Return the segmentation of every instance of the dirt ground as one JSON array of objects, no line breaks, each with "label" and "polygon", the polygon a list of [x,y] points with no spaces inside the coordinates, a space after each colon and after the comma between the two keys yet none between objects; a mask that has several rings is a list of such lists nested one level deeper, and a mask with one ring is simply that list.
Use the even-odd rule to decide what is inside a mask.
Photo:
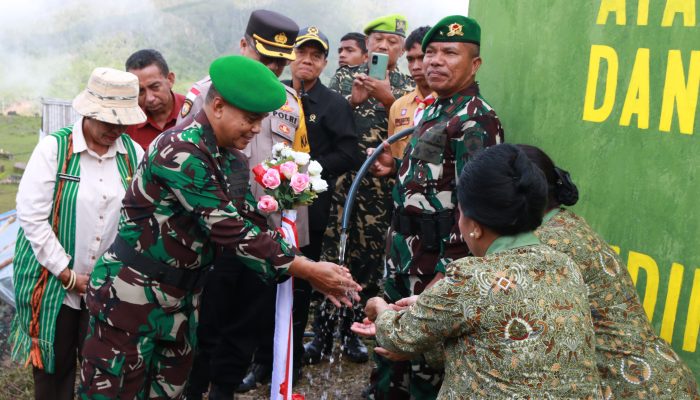
[{"label": "dirt ground", "polygon": [[[303,394],[306,400],[330,400],[363,399],[362,393],[368,384],[372,365],[372,361],[362,364],[355,364],[340,355],[340,351],[336,351],[333,362],[326,360],[318,364],[304,367],[302,380],[294,388],[294,393]],[[256,390],[243,394],[235,395],[234,400],[256,400],[269,399],[270,384],[259,386]],[[367,342],[367,344],[371,350],[371,343]]]},{"label": "dirt ground", "polygon": [[[337,344],[331,361],[327,359],[316,365],[304,367],[302,379],[294,388],[294,393],[303,394],[306,400],[334,400],[357,399],[363,398],[361,394],[368,384],[370,371],[373,364],[371,360],[363,364],[355,364],[344,358]],[[12,307],[0,301],[0,389],[0,400],[28,400],[33,399],[33,388],[31,370],[10,361],[10,348],[7,340],[13,312]],[[242,400],[258,400],[269,399],[270,384],[260,386],[254,390],[244,394],[237,394],[233,399]],[[367,340],[366,344],[371,351],[373,343]]]}]

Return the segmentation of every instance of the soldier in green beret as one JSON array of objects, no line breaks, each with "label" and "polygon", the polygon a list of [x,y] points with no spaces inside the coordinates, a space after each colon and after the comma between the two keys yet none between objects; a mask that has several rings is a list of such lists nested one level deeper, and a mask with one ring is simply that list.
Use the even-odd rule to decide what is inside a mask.
[{"label": "soldier in green beret", "polygon": [[348,287],[359,289],[342,267],[331,263],[311,262],[256,217],[248,185],[248,171],[246,159],[241,152],[260,131],[261,122],[269,112],[282,106],[286,100],[285,89],[274,74],[261,63],[237,55],[214,60],[209,70],[212,81],[201,110],[183,125],[179,125],[157,137],[137,169],[123,202],[117,238],[106,253],[98,260],[91,277],[86,300],[90,316],[89,334],[85,341],[79,393],[81,399],[182,398],[196,343],[197,313],[205,275],[217,255],[223,250],[235,253],[241,265],[255,271],[262,278],[273,282],[288,274],[309,280],[317,289],[350,303],[343,296]]},{"label": "soldier in green beret", "polygon": [[[454,260],[467,256],[467,248],[459,232],[457,221],[456,179],[466,162],[483,148],[503,142],[504,136],[500,121],[492,107],[481,97],[475,77],[481,63],[480,52],[480,27],[474,19],[458,15],[443,18],[425,34],[421,46],[425,54],[423,62],[427,84],[438,96],[437,100],[425,110],[415,132],[411,137],[401,159],[393,158],[388,149],[380,156],[372,171],[377,176],[392,176],[397,178],[393,190],[394,212],[388,238],[386,263],[388,275],[384,287],[385,300],[393,303],[407,297],[419,294],[443,277],[447,265]],[[435,399],[441,386],[442,374],[429,367],[423,355],[406,355],[392,353],[377,347],[377,368],[371,377],[375,399]]]},{"label": "soldier in green beret", "polygon": [[[361,160],[364,156],[366,149],[375,147],[387,138],[388,113],[395,100],[414,89],[414,83],[410,75],[398,71],[397,62],[402,55],[407,26],[406,17],[396,14],[381,17],[367,24],[363,32],[368,35],[366,44],[371,58],[374,53],[388,54],[388,67],[385,79],[381,80],[370,77],[368,62],[357,66],[341,66],[329,84],[329,88],[343,95],[352,104]],[[363,204],[353,214],[347,249],[347,264],[356,280],[364,287],[363,294],[373,296],[379,293],[379,283],[383,270],[383,242],[389,226],[391,211],[390,191],[393,183],[389,180],[365,177],[357,193],[357,204]],[[322,259],[337,261],[340,225],[345,196],[354,178],[354,173],[348,173],[338,178],[333,196],[329,225],[324,237]],[[368,358],[367,350],[359,338],[349,330],[353,319],[347,318],[341,324],[341,339],[346,356],[353,362],[366,362]],[[322,353],[328,354],[332,344],[332,322],[320,324],[329,328],[317,336],[312,345],[306,347],[306,361],[319,362]],[[359,306],[353,314],[356,320],[362,320],[362,310]],[[323,318],[324,313],[316,313]]]},{"label": "soldier in green beret", "polygon": [[[255,363],[248,367],[258,345],[267,346],[268,335],[250,335],[251,331],[264,330],[269,325],[274,327],[276,285],[267,285],[244,267],[241,271],[227,267],[234,261],[226,253],[218,258],[206,286],[202,300],[198,338],[199,345],[192,374],[188,382],[188,398],[197,398],[211,386],[226,397],[231,397],[234,390],[245,391],[259,383],[269,381],[272,370],[272,358],[265,357],[265,353],[255,353]],[[295,60],[294,44],[299,31],[298,25],[287,16],[274,11],[261,9],[251,12],[243,37],[239,40],[240,54],[264,64],[279,78],[289,62]],[[308,153],[310,149],[303,109],[296,91],[285,85],[287,99],[282,106],[268,114],[261,124],[261,131],[243,151],[251,167],[260,163],[271,156],[273,146],[278,143],[285,143],[294,150]],[[186,97],[186,102],[181,111],[181,119],[191,116],[201,108],[211,80],[208,76],[193,85]],[[297,208],[297,238],[300,248],[309,244],[308,209],[304,206]],[[264,188],[251,177],[251,192],[257,200],[264,194]],[[281,212],[276,212],[267,216],[269,225],[276,228],[281,227]],[[228,304],[247,304],[231,312]]]}]

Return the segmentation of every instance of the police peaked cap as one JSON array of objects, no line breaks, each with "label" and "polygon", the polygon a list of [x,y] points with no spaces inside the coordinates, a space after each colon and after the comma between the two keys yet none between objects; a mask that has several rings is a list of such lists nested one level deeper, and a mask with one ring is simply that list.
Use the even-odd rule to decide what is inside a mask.
[{"label": "police peaked cap", "polygon": [[245,33],[253,39],[256,51],[260,54],[269,57],[282,58],[290,60],[295,60],[294,45],[299,29],[298,25],[294,21],[287,17],[278,13],[267,10],[256,10],[251,13]]}]

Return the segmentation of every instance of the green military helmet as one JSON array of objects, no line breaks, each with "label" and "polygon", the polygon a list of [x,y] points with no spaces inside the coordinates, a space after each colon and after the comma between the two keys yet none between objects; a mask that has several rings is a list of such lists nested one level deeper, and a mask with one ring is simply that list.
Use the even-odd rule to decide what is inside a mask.
[{"label": "green military helmet", "polygon": [[398,14],[392,14],[390,15],[382,16],[368,23],[364,28],[364,32],[367,36],[373,32],[375,32],[395,34],[404,37],[406,36],[406,32],[408,28],[407,20],[405,16]]},{"label": "green military helmet", "polygon": [[436,24],[426,33],[422,42],[422,50],[425,52],[427,45],[433,42],[453,42],[472,43],[480,46],[481,29],[476,20],[472,18],[460,15],[452,15],[442,19]]},{"label": "green military helmet", "polygon": [[280,108],[287,100],[286,90],[271,70],[261,63],[243,56],[226,56],[214,60],[210,66],[209,71],[212,83],[221,96],[230,104],[245,111],[260,113],[269,112]]}]

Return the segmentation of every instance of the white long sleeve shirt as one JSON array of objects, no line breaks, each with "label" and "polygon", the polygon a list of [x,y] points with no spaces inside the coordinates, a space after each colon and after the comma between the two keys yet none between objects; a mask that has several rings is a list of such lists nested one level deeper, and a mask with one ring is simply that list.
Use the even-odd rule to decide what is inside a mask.
[{"label": "white long sleeve shirt", "polygon": [[[97,260],[111,244],[117,233],[121,204],[125,191],[118,170],[116,154],[128,152],[119,138],[104,155],[100,156],[88,148],[82,129],[82,116],[74,124],[72,139],[74,155],[80,153],[80,179],[76,204],[76,227],[74,271],[79,274],[90,274]],[[38,262],[50,271],[54,276],[58,276],[68,265],[70,258],[54,233],[49,220],[52,209],[58,162],[57,158],[58,144],[54,137],[48,136],[41,140],[32,153],[20,183],[16,199],[18,221],[32,247]],[[75,291],[69,291],[66,296],[63,303],[75,309],[80,309],[80,297]],[[136,145],[137,161],[141,159],[144,153],[140,146]]]}]

